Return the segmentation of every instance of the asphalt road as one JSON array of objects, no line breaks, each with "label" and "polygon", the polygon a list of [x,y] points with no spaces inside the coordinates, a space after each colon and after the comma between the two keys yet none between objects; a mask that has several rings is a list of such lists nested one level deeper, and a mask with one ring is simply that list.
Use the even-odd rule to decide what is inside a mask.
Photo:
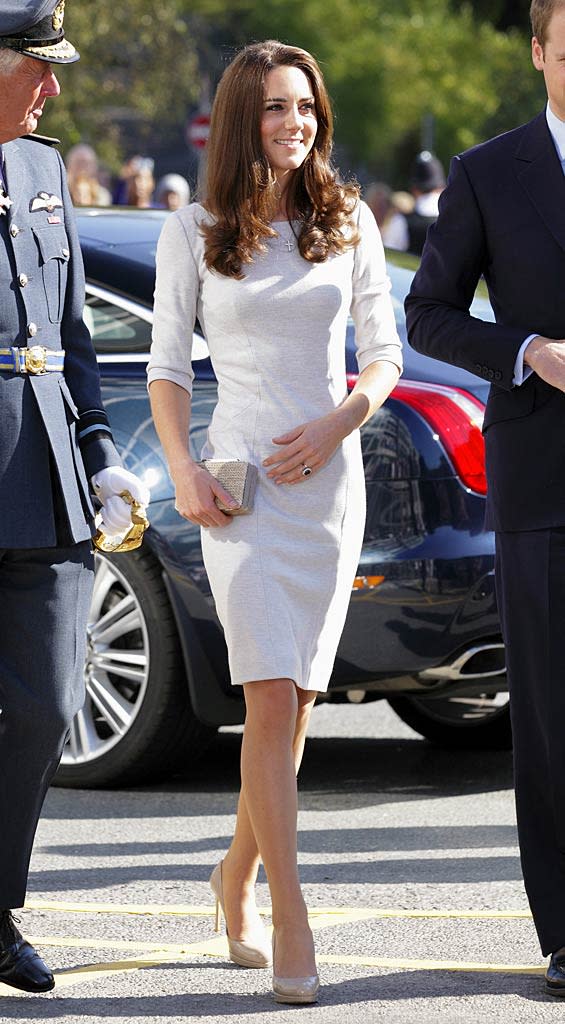
[{"label": "asphalt road", "polygon": [[[507,753],[449,753],[435,750],[399,722],[384,703],[357,707],[327,706],[316,710],[301,779],[300,846],[301,873],[313,923],[323,987],[317,1007],[280,1007],[271,1000],[269,971],[245,971],[225,959],[225,940],[213,934],[213,904],[206,880],[229,842],[237,789],[239,741],[237,730],[222,732],[197,771],[163,785],[124,792],[50,790],[38,835],[23,928],[57,971],[57,989],[47,996],[31,997],[0,987],[0,1020],[161,1024],[197,1021],[287,1022],[299,1015],[301,1024],[430,1022],[434,1024],[517,1021],[521,1024],[561,1020],[565,1006],[543,993],[541,960],[522,887],[516,840],[510,758]],[[262,882],[258,902],[268,912],[268,890]]]}]

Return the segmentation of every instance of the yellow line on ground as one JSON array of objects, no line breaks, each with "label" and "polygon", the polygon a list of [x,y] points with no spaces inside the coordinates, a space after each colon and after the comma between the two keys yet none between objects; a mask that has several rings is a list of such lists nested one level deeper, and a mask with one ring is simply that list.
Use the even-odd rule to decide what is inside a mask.
[{"label": "yellow line on ground", "polygon": [[[214,906],[208,905],[174,904],[128,904],[112,903],[108,904],[91,902],[65,902],[28,899],[25,904],[25,909],[65,913],[102,914],[131,915],[158,916],[212,916],[215,912]],[[266,914],[270,911],[262,911]]]},{"label": "yellow line on ground", "polygon": [[[56,985],[55,994],[59,993],[61,989],[65,989],[77,984],[85,983],[91,980],[99,981],[113,976],[117,973],[134,971],[146,968],[152,967],[161,962],[153,959],[145,960],[119,961],[102,964],[95,964],[63,971],[54,971]],[[0,998],[11,997],[25,997],[30,994],[9,987],[0,983]]]},{"label": "yellow line on ground", "polygon": [[419,959],[389,958],[348,955],[317,955],[316,959],[320,963],[347,966],[369,967],[396,970],[423,970],[489,973],[542,974],[547,970],[545,966],[518,964],[490,964],[479,962],[467,962]]},{"label": "yellow line on ground", "polygon": [[[529,910],[490,910],[406,909],[332,907],[319,907],[309,909],[309,916],[314,921],[320,917],[347,919],[351,921],[372,918],[425,919],[498,920],[531,919]],[[25,905],[27,909],[64,913],[164,916],[211,917],[216,912],[211,905],[173,904],[109,904],[86,902],[60,902],[29,899]],[[266,906],[258,911],[265,916],[270,916],[271,908]]]},{"label": "yellow line on ground", "polygon": [[[524,975],[542,975],[546,969],[542,966],[525,964],[491,964],[480,962],[372,957],[348,955],[340,956],[326,956],[322,955],[317,957],[319,964],[400,971],[437,971]],[[89,965],[59,971],[55,971],[56,985],[56,992],[74,985],[111,977],[117,973],[157,967],[174,961],[164,952],[155,952],[152,956],[129,958],[123,960]],[[0,997],[11,996],[22,996],[26,994],[0,984]],[[203,948],[198,951],[191,947],[191,955],[219,955],[216,953],[208,953]],[[177,962],[189,959],[188,950],[174,958]],[[205,943],[193,945],[204,947]]]},{"label": "yellow line on ground", "polygon": [[39,947],[88,949],[133,951],[179,955],[190,955],[204,947],[207,954],[213,956],[220,956],[227,955],[228,951],[227,940],[222,936],[202,941],[178,943],[148,942],[132,940],[90,938],[85,937],[43,936],[32,936],[28,939],[32,944]]}]

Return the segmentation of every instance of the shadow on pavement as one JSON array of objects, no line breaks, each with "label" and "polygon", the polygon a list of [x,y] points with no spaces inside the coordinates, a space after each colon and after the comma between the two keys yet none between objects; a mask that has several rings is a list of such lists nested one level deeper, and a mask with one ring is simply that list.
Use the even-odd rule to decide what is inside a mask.
[{"label": "shadow on pavement", "polygon": [[[513,996],[541,1004],[557,1002],[544,992],[542,975],[489,974],[476,972],[400,971],[395,973],[361,975],[349,980],[323,984],[319,1003],[314,1007],[302,1008],[300,1013],[323,1018],[324,1012],[333,1006],[352,1007],[367,1003],[367,1009],[380,1003],[391,1005],[407,1000],[426,1000],[429,1010],[429,1000],[463,999],[468,1000],[474,996],[509,998]],[[261,1019],[274,1014],[296,1012],[296,1008],[275,1004],[269,993],[244,994],[224,991],[220,987],[217,992],[211,991],[183,996],[177,993],[142,996],[111,996],[103,998],[65,992],[64,998],[32,999],[25,997],[10,1001],[10,1019],[24,1018],[42,1020],[88,1017],[103,1019],[107,1017],[117,1018],[162,1019],[173,1017],[213,1019],[261,1014]],[[474,1020],[472,1006],[459,1005],[457,1021]],[[146,970],[158,970],[163,975],[178,968],[172,964],[168,968],[161,965]],[[220,967],[210,964],[211,971]],[[424,1009],[421,1004],[418,1008],[420,1014]]]},{"label": "shadow on pavement", "polygon": [[[313,737],[308,739],[299,781],[301,805],[305,810],[316,809],[316,796],[331,793],[333,806],[338,810],[342,799],[349,809],[394,801],[488,792],[512,788],[512,760],[509,751],[474,751],[438,749],[423,740],[402,739],[398,740],[332,737],[325,738]],[[229,813],[221,794],[236,794],[239,789],[239,765],[241,738],[239,733],[219,732],[200,761],[185,772],[152,785],[133,787],[127,791],[129,801],[133,795],[139,795],[139,816],[143,817],[143,793],[179,794],[215,794],[208,813]],[[120,790],[79,791],[85,799],[90,794],[89,812],[93,818],[106,817],[109,813],[107,803],[116,801]],[[58,818],[64,804],[67,816],[74,814],[65,791],[52,788],[42,816]],[[169,816],[172,806],[164,799],[159,807],[151,801],[151,816]],[[83,817],[84,811],[77,798],[76,817]],[[128,812],[135,817],[137,808],[132,804]],[[195,805],[194,814],[202,814],[201,805]],[[188,804],[183,813],[191,814]]]}]

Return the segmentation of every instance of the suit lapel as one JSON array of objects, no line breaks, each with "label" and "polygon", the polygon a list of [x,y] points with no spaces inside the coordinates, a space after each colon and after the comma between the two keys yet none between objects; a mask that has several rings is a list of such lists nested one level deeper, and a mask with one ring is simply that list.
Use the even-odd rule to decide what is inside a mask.
[{"label": "suit lapel", "polygon": [[549,129],[544,111],[527,126],[515,154],[518,179],[536,208],[540,216],[560,246],[565,250],[565,176]]}]

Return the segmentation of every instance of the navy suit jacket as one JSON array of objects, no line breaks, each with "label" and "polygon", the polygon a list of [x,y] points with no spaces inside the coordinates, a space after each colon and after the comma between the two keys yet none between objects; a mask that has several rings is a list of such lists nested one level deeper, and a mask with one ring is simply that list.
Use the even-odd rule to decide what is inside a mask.
[{"label": "navy suit jacket", "polygon": [[[521,387],[513,387],[514,364],[522,342],[533,333],[557,339],[565,339],[565,179],[544,112],[528,124],[467,151],[453,160],[447,187],[441,197],[439,220],[430,228],[421,263],[406,302],[408,340],[418,351],[464,368],[492,383],[484,421],[488,481],[487,526],[502,531],[532,530],[565,525],[565,395],[533,374]],[[470,316],[469,309],[481,274],[486,282],[497,323],[486,323]]]},{"label": "navy suit jacket", "polygon": [[[51,372],[37,377],[0,371],[0,548],[48,547],[87,540],[92,536],[93,516],[88,479],[103,467],[120,463],[102,406],[97,364],[90,336],[83,320],[84,272],[64,166],[57,151],[36,140],[26,138],[4,144],[4,177],[12,206],[0,216],[0,347],[40,345],[52,350],[65,349],[64,373]],[[52,197],[46,204],[40,193]]]}]

